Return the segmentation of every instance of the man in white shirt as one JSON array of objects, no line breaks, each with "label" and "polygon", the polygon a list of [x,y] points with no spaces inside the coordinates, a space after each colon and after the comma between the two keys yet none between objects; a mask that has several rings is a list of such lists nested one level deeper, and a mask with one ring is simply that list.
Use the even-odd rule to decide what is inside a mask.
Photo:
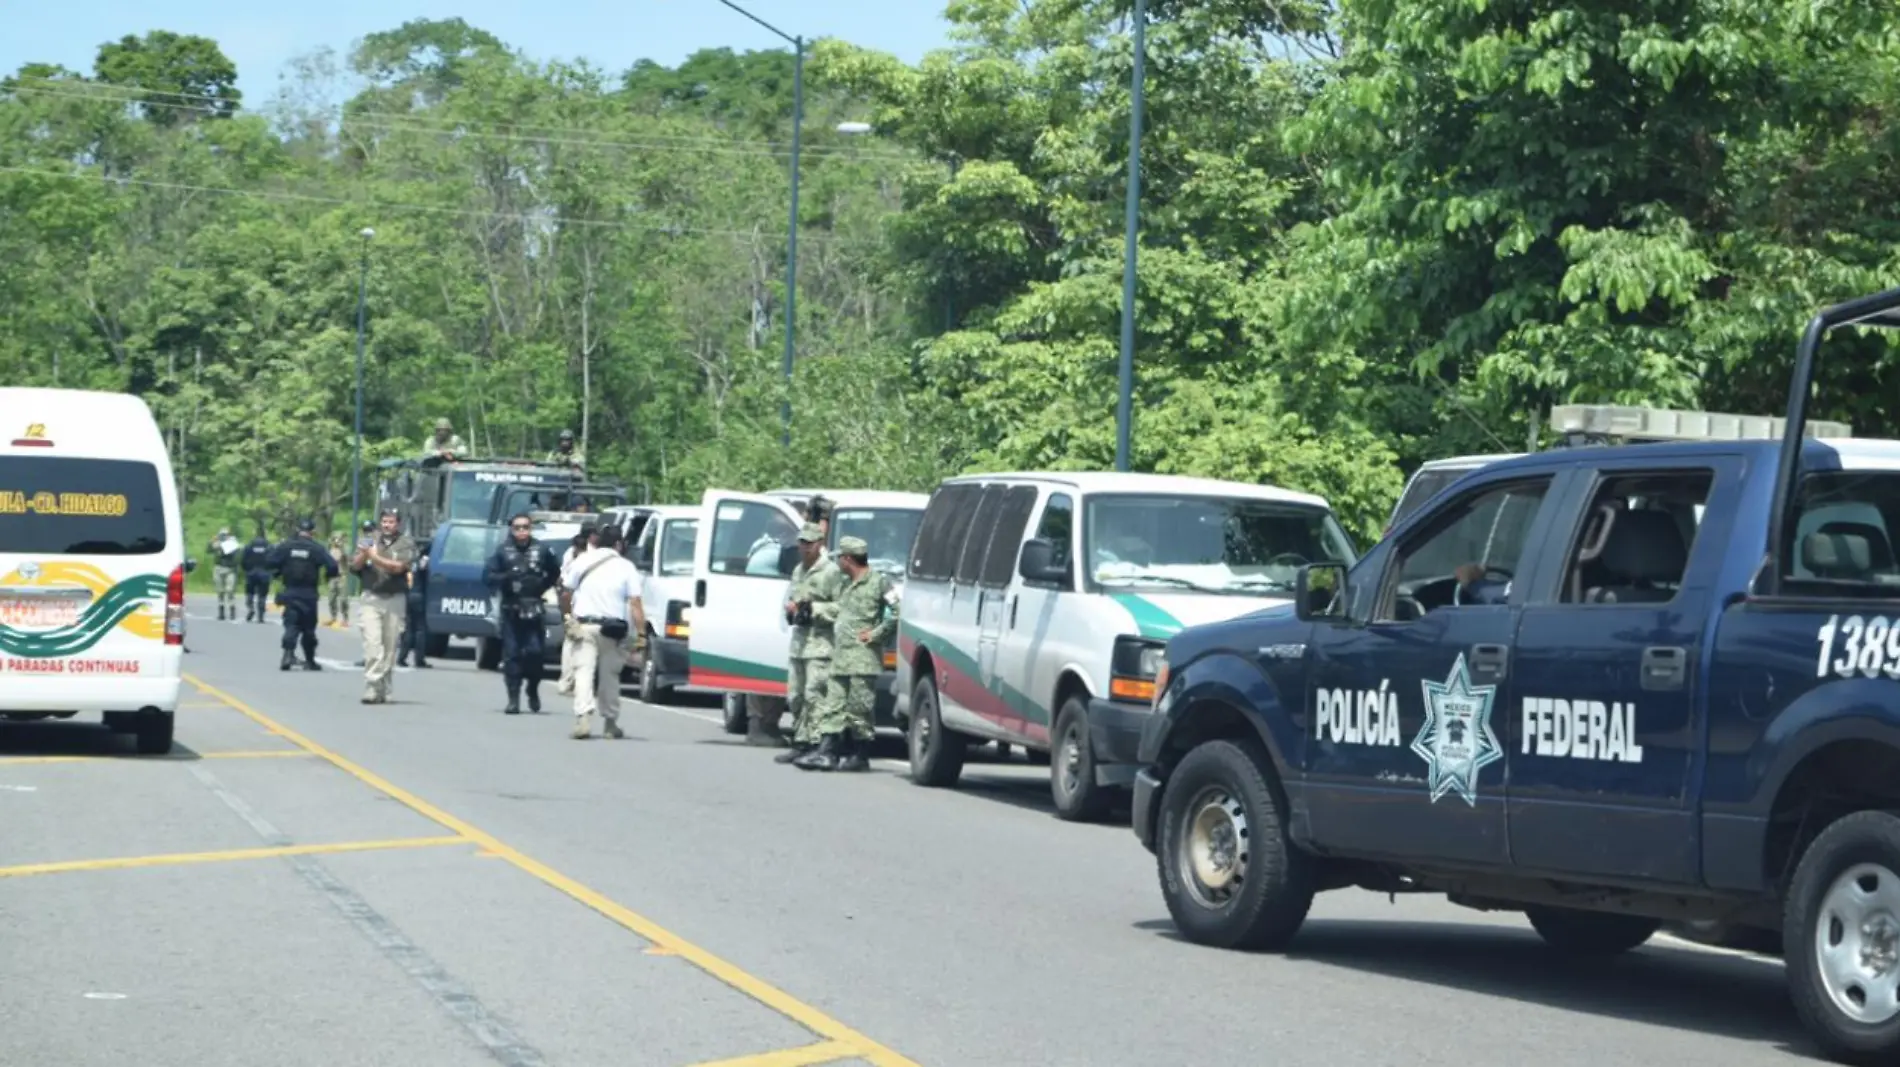
[{"label": "man in white shirt", "polygon": [[577,556],[564,574],[561,594],[563,613],[580,636],[575,675],[574,710],[576,721],[571,737],[578,740],[590,738],[592,714],[598,709],[603,722],[603,736],[616,740],[625,736],[618,724],[621,670],[629,637],[634,600],[639,592],[638,571],[619,552],[621,536],[616,526],[601,527],[595,547]]},{"label": "man in white shirt", "polygon": [[[564,608],[563,623],[563,644],[560,661],[561,668],[557,691],[562,695],[573,696],[580,644],[580,635],[571,616],[567,615]],[[561,589],[566,590],[566,579],[570,574],[573,561],[594,547],[598,528],[590,524],[574,536],[560,563]]]}]

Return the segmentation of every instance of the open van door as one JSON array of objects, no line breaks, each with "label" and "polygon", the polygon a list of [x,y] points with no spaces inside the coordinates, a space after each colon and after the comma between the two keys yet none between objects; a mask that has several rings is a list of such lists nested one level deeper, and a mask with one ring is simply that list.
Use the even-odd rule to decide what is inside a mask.
[{"label": "open van door", "polygon": [[710,490],[704,494],[695,538],[693,605],[688,649],[689,685],[712,690],[782,697],[786,695],[790,628],[782,610],[790,589],[789,577],[798,562],[797,535],[802,520],[788,501],[772,496]]}]

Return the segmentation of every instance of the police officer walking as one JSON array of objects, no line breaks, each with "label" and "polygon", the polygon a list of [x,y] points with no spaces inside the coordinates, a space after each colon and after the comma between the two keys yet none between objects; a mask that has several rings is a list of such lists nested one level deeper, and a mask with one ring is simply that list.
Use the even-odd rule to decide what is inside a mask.
[{"label": "police officer walking", "polygon": [[561,578],[553,552],[532,537],[532,520],[525,511],[510,518],[510,535],[497,548],[484,569],[485,582],[499,596],[503,675],[507,691],[506,714],[519,714],[521,690],[525,681],[530,711],[541,712],[539,690],[545,653],[544,596]]},{"label": "police officer walking", "polygon": [[[786,765],[818,746],[814,712],[827,695],[834,638],[832,620],[820,616],[815,606],[833,602],[847,579],[824,549],[825,532],[817,522],[806,522],[798,534],[800,561],[793,572],[785,612],[791,626],[787,703],[795,724],[790,751],[778,755],[776,762]],[[748,743],[784,744],[781,736],[756,716],[748,716]]]},{"label": "police officer walking", "polygon": [[835,641],[827,698],[819,709],[814,727],[821,739],[818,749],[794,759],[793,765],[806,770],[862,771],[868,769],[868,757],[875,734],[872,720],[877,679],[882,670],[882,647],[896,630],[898,621],[898,593],[887,578],[869,565],[867,543],[855,536],[839,538],[837,564],[848,580],[831,604],[814,604],[814,617],[825,615],[835,623]]},{"label": "police officer walking", "polygon": [[406,610],[407,574],[416,554],[414,542],[401,532],[398,514],[392,510],[384,510],[379,517],[377,534],[366,544],[360,545],[349,566],[363,581],[359,602],[359,616],[365,648],[364,657],[365,690],[361,699],[364,704],[384,704],[390,698],[397,646]]},{"label": "police officer walking", "polygon": [[280,670],[287,671],[293,667],[297,645],[301,642],[305,670],[320,670],[314,656],[317,646],[316,628],[319,612],[318,583],[325,574],[334,579],[339,572],[338,564],[313,537],[314,521],[306,517],[298,522],[296,535],[269,551],[270,568],[282,581],[276,601],[283,607],[283,631]]},{"label": "police officer walking", "polygon": [[433,665],[427,661],[427,643],[428,639],[426,611],[429,557],[429,547],[426,543],[420,546],[409,575],[409,583],[406,593],[406,619],[397,662],[399,666],[408,666],[412,654],[418,669],[429,669]]},{"label": "police officer walking", "polygon": [[221,527],[209,546],[214,563],[214,576],[218,605],[218,619],[235,621],[237,614],[236,601],[238,581],[238,567],[242,545],[232,536],[228,527]]},{"label": "police officer walking", "polygon": [[267,599],[269,595],[272,576],[271,557],[273,546],[266,537],[260,523],[255,537],[242,549],[241,562],[245,576],[246,621],[265,622],[267,615]]}]

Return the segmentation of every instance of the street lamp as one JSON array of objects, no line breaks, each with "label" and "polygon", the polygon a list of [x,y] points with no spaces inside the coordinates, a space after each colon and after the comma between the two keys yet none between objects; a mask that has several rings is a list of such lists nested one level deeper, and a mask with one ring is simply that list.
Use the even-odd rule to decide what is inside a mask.
[{"label": "street lamp", "polygon": [[1123,302],[1121,324],[1116,469],[1125,472],[1130,469],[1137,241],[1137,222],[1139,202],[1140,162],[1139,156],[1143,102],[1145,46],[1145,0],[1133,0],[1133,61],[1131,96],[1129,171],[1126,203]]},{"label": "street lamp", "polygon": [[[371,228],[365,227],[358,234],[362,241],[358,307],[357,312],[357,335],[355,377],[355,433],[351,488],[352,512],[348,536],[354,538],[360,522],[360,482],[362,467],[362,454],[364,391],[364,357],[366,314],[366,298],[369,244],[376,232]],[[356,591],[360,593],[360,577],[352,576]]]},{"label": "street lamp", "polygon": [[787,286],[782,371],[786,393],[781,405],[782,445],[789,449],[791,430],[791,409],[790,400],[793,372],[796,306],[797,243],[802,106],[802,72],[804,53],[804,38],[787,34],[730,0],[719,0],[722,4],[744,16],[773,34],[793,45],[795,53],[794,82],[794,111],[792,126],[787,266]]}]

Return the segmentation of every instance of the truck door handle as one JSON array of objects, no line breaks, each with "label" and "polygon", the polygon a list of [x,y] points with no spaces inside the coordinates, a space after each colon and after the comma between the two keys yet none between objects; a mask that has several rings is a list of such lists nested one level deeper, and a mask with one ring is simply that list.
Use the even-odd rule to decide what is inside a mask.
[{"label": "truck door handle", "polygon": [[1643,649],[1641,656],[1641,688],[1650,691],[1668,691],[1682,688],[1686,680],[1687,649],[1681,647],[1669,646],[1654,646]]},{"label": "truck door handle", "polygon": [[1470,650],[1468,665],[1472,673],[1490,676],[1500,679],[1504,678],[1507,668],[1509,651],[1508,646],[1501,644],[1476,644]]},{"label": "truck door handle", "polygon": [[699,607],[704,607],[707,599],[707,582],[702,579],[695,582],[695,605]]}]

